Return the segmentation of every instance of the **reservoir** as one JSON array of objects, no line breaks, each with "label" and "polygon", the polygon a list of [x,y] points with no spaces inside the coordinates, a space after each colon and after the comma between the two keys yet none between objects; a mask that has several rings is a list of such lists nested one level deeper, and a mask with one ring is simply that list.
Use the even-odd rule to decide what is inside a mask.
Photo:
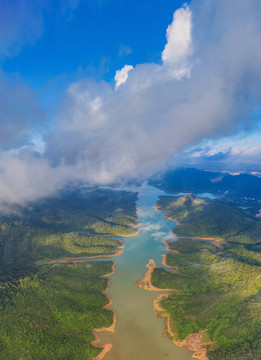
[{"label": "reservoir", "polygon": [[135,281],[141,279],[147,270],[145,266],[150,258],[154,260],[157,266],[162,266],[162,254],[166,254],[165,246],[162,242],[169,234],[175,223],[168,220],[160,213],[155,211],[153,207],[155,206],[159,195],[167,195],[163,192],[146,184],[138,188],[125,190],[138,191],[137,212],[141,224],[139,234],[133,237],[123,239],[126,246],[124,252],[121,256],[112,258],[116,263],[116,270],[114,274],[110,276],[111,282],[107,293],[113,302],[110,308],[116,311],[117,320],[115,333],[103,332],[99,334],[101,338],[100,345],[108,343],[112,343],[112,350],[105,355],[104,360],[192,360],[191,353],[184,348],[178,347],[172,343],[169,339],[163,336],[164,330],[164,319],[158,317],[154,314],[152,306],[152,301],[160,292],[148,291],[134,286]]}]

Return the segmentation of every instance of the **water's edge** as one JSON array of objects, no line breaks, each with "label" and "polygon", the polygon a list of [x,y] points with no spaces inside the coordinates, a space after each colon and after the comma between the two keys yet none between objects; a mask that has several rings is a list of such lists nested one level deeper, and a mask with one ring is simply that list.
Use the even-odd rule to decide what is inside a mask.
[{"label": "water's edge", "polygon": [[133,286],[135,281],[142,278],[147,269],[145,266],[150,258],[154,260],[157,266],[162,266],[162,254],[166,254],[166,250],[165,246],[162,242],[170,233],[175,224],[165,218],[153,208],[156,204],[159,195],[167,195],[162,191],[146,185],[141,187],[127,190],[137,191],[140,194],[137,202],[137,214],[140,220],[141,225],[139,234],[130,238],[124,238],[124,242],[126,246],[122,255],[113,259],[116,263],[116,270],[114,274],[110,276],[110,284],[108,294],[112,301],[110,308],[115,310],[117,316],[116,333],[100,333],[101,340],[100,345],[108,343],[112,343],[112,349],[105,355],[104,360],[161,360],[165,359],[178,360],[191,360],[191,354],[184,348],[177,347],[168,339],[163,337],[164,329],[164,320],[158,317],[154,314],[152,304],[153,299],[160,293],[147,291]]}]

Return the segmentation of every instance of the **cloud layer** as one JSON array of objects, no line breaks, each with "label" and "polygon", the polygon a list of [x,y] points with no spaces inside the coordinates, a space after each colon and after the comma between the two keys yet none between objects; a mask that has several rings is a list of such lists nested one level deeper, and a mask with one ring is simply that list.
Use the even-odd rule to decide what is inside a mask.
[{"label": "cloud layer", "polygon": [[[172,22],[167,31],[167,43],[162,55],[163,64],[143,64],[137,66],[124,77],[124,86],[119,86],[116,91],[106,83],[93,84],[87,79],[71,85],[67,93],[66,103],[54,130],[47,138],[47,157],[56,164],[80,165],[86,172],[83,179],[90,182],[105,183],[120,180],[127,177],[146,176],[165,164],[167,159],[174,154],[206,137],[216,136],[233,130],[236,121],[249,118],[253,108],[260,99],[261,83],[261,51],[259,45],[261,41],[261,25],[256,14],[261,6],[258,1],[254,1],[255,6],[247,4],[243,1],[226,1],[212,2],[201,0],[191,4],[191,10],[187,6],[176,11]],[[118,73],[126,75],[125,69]]]},{"label": "cloud layer", "polygon": [[[106,82],[95,83],[85,79],[71,85],[67,92],[54,129],[45,137],[46,149],[44,156],[36,163],[44,168],[43,172],[51,177],[50,186],[45,192],[53,191],[55,187],[70,181],[85,181],[90,183],[103,184],[122,181],[134,177],[146,177],[164,166],[170,157],[181,152],[185,148],[196,144],[203,138],[219,136],[236,130],[239,122],[249,121],[253,111],[260,102],[261,88],[261,23],[258,16],[261,11],[261,4],[259,0],[248,2],[241,0],[221,0],[217,1],[197,0],[175,12],[166,34],[167,42],[162,54],[162,64],[151,63],[136,65],[133,69],[127,66],[116,74],[116,89]],[[30,183],[25,177],[20,181],[21,188],[30,185],[32,190],[28,199],[38,196],[37,186]],[[33,174],[36,160],[28,164],[26,158],[18,158],[25,168],[24,173]],[[0,191],[8,171],[2,163],[2,176],[0,180]],[[21,201],[26,201],[25,195]],[[43,195],[44,190],[39,193]]]}]

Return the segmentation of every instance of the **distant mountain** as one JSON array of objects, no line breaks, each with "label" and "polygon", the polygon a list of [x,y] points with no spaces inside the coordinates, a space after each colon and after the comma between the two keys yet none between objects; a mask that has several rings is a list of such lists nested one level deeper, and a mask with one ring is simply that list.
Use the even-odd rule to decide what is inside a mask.
[{"label": "distant mountain", "polygon": [[214,172],[204,171],[193,168],[178,168],[180,169],[170,170],[163,174],[150,179],[148,184],[169,192],[210,192],[218,194],[226,194],[229,196],[237,196],[251,198],[261,198],[261,178],[251,175],[246,174],[232,175],[219,172]]}]

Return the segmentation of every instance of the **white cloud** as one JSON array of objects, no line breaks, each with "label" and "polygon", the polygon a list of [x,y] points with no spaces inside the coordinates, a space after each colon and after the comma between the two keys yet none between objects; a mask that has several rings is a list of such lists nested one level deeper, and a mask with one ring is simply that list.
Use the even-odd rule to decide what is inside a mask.
[{"label": "white cloud", "polygon": [[133,69],[133,66],[131,65],[125,65],[121,70],[117,70],[116,73],[115,78],[114,78],[116,83],[115,88],[117,89],[118,87],[126,82],[128,78],[128,75],[129,71]]},{"label": "white cloud", "polygon": [[166,241],[172,242],[177,241],[177,237],[171,230],[164,238],[163,240]]},{"label": "white cloud", "polygon": [[[152,217],[155,215],[154,211],[151,207],[147,206],[139,206],[137,210],[137,213],[138,217],[154,218]],[[137,188],[136,190],[134,188],[134,192],[135,191],[139,192],[141,190]]]},{"label": "white cloud", "polygon": [[161,227],[161,225],[160,224],[156,224],[148,222],[144,224],[143,224],[140,229],[147,231],[159,230]]},{"label": "white cloud", "polygon": [[261,152],[261,145],[254,145],[248,142],[245,143],[245,144],[237,146],[231,147],[230,152],[231,155],[252,156],[259,155]]},{"label": "white cloud", "polygon": [[158,231],[151,234],[151,236],[155,238],[156,241],[163,241],[165,236],[166,236],[166,233],[161,231]]},{"label": "white cloud", "polygon": [[255,126],[253,131],[249,132],[244,131],[240,132],[233,136],[227,137],[222,137],[221,139],[204,141],[194,148],[188,150],[181,159],[181,162],[196,166],[206,167],[212,170],[228,169],[233,170],[233,167],[239,170],[248,170],[249,165],[251,169],[259,164],[258,169],[260,168],[261,148],[261,135],[260,128]]},{"label": "white cloud", "polygon": [[[40,160],[32,155],[13,160],[1,157],[0,167],[5,175],[0,180],[0,186],[5,183],[1,193],[4,202],[5,193],[14,193],[19,201],[31,200],[51,191],[67,182],[78,181],[100,184],[106,184],[123,180],[133,177],[147,177],[164,166],[169,158],[196,144],[204,138],[215,137],[233,132],[239,121],[249,118],[256,105],[260,104],[261,84],[261,23],[259,17],[261,10],[261,2],[257,0],[249,2],[242,0],[220,0],[216,2],[205,0],[192,0],[190,7],[184,7],[175,12],[172,23],[168,29],[167,42],[162,54],[163,64],[148,63],[135,66],[129,77],[126,67],[118,72],[115,90],[106,82],[95,83],[85,79],[71,85],[66,94],[63,106],[53,130],[45,137],[46,147],[45,158]],[[12,164],[19,160],[25,163],[21,178]],[[43,176],[43,180],[33,176],[34,168]],[[19,185],[19,192],[15,182],[10,180],[12,173]],[[6,195],[6,201],[11,202],[17,198]],[[5,168],[5,161],[10,162],[10,167]],[[9,185],[9,192],[4,190]]]},{"label": "white cloud", "polygon": [[188,57],[192,52],[192,33],[191,10],[187,5],[182,8],[176,11],[173,16],[173,22],[168,26],[167,31],[167,42],[163,51],[162,56],[162,60],[167,63],[178,63],[182,61]]},{"label": "white cloud", "polygon": [[[55,164],[67,164],[80,169],[79,176],[82,180],[102,184],[123,180],[130,177],[145,177],[160,169],[173,154],[178,154],[186,147],[194,145],[204,138],[230,133],[239,119],[248,118],[254,106],[260,101],[261,87],[261,24],[256,15],[261,8],[261,3],[256,0],[254,4],[233,0],[229,2],[222,0],[214,4],[204,0],[198,0],[191,3],[191,10],[187,7],[177,10],[169,29],[168,41],[164,51],[166,61],[161,65],[150,63],[138,65],[133,69],[127,81],[127,67],[117,75],[117,92],[106,83],[94,83],[86,79],[70,86],[65,102],[64,108],[54,130],[46,139],[46,156]],[[188,58],[191,69],[190,77],[173,78],[173,71],[188,67]],[[174,51],[183,41],[185,44],[176,56]],[[247,26],[242,30],[242,15]],[[193,31],[193,45],[190,39],[190,31]],[[124,81],[124,86],[118,86]],[[193,26],[189,23],[193,20]]]},{"label": "white cloud", "polygon": [[173,68],[173,74],[178,80],[185,76],[189,76],[190,72],[190,65],[188,62],[188,57],[193,54],[192,45],[192,16],[190,8],[186,4],[183,8],[179,9],[174,13],[173,18],[173,22],[168,26],[167,31],[167,42],[164,49],[162,53],[162,59],[165,64]]},{"label": "white cloud", "polygon": [[51,168],[49,163],[47,160],[36,157],[35,154],[28,152],[23,152],[19,157],[6,153],[0,155],[0,167],[1,171],[0,188],[0,211],[8,212],[10,204],[16,204],[25,205],[28,201],[32,201],[38,198],[50,195],[55,191],[65,185],[62,174],[66,175],[62,168],[57,169]]}]

